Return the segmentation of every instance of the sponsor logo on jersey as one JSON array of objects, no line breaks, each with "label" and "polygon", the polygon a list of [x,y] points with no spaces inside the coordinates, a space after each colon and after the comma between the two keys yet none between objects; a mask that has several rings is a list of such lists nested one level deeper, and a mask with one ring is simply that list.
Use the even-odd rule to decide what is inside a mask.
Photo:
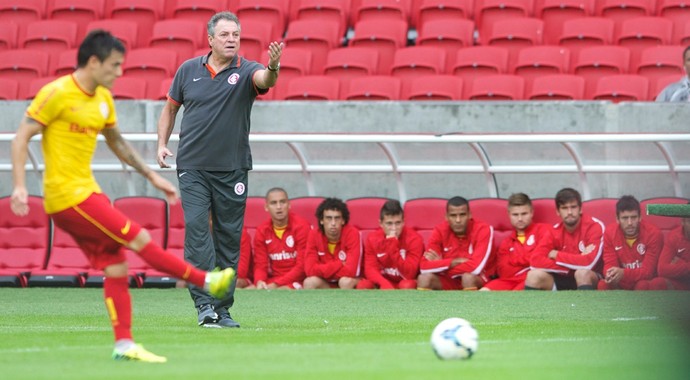
[{"label": "sponsor logo on jersey", "polygon": [[236,85],[239,80],[240,76],[238,73],[234,73],[230,75],[228,79],[228,83],[231,85]]},{"label": "sponsor logo on jersey", "polygon": [[638,244],[637,247],[637,251],[640,255],[644,255],[646,252],[646,246],[643,244]]},{"label": "sponsor logo on jersey", "polygon": [[375,255],[379,258],[383,257],[387,254],[385,252],[383,253],[378,253]]},{"label": "sponsor logo on jersey", "polygon": [[266,240],[265,241],[266,246],[267,245],[271,243],[272,241],[272,239],[268,239]]},{"label": "sponsor logo on jersey", "polygon": [[404,249],[400,249],[399,253],[402,259],[405,260],[406,258],[406,250]]},{"label": "sponsor logo on jersey", "polygon": [[616,246],[614,249],[617,251],[623,249],[623,246]]},{"label": "sponsor logo on jersey", "polygon": [[535,244],[535,238],[533,234],[529,236],[526,242],[526,245],[531,246],[534,244]]},{"label": "sponsor logo on jersey", "polygon": [[344,261],[346,260],[347,256],[346,252],[345,252],[341,250],[338,254],[338,256],[339,260]]},{"label": "sponsor logo on jersey", "polygon": [[286,245],[291,248],[294,247],[294,239],[292,235],[286,237],[285,242]]}]

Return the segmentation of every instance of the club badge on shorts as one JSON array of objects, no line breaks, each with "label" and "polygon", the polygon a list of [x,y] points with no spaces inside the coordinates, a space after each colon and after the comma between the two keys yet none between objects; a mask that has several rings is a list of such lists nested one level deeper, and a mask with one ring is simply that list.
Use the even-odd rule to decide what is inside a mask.
[{"label": "club badge on shorts", "polygon": [[234,85],[239,81],[240,75],[236,73],[232,73],[228,78],[228,82],[230,85]]},{"label": "club badge on shorts", "polygon": [[245,185],[243,183],[239,182],[240,183],[236,183],[234,187],[234,191],[236,195],[243,195],[246,189]]}]

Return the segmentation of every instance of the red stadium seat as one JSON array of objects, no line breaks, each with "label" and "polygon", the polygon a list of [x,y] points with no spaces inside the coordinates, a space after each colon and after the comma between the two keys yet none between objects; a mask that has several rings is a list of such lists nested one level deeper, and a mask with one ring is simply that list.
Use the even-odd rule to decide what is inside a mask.
[{"label": "red stadium seat", "polygon": [[561,220],[557,213],[555,202],[554,198],[539,198],[531,200],[534,213],[532,222],[537,223],[544,223],[550,225],[558,224]]},{"label": "red stadium seat", "polygon": [[10,196],[0,198],[0,248],[0,284],[15,286],[26,286],[27,277],[31,271],[42,269],[45,265],[48,256],[51,236],[51,222],[44,210],[42,198],[37,196],[29,196],[29,214],[25,216],[16,216],[10,210]]},{"label": "red stadium seat", "polygon": [[47,75],[48,71],[49,57],[48,53],[39,50],[23,49],[15,49],[17,50],[0,51],[0,78],[6,78],[16,80],[19,84],[17,99],[25,99],[29,89],[29,82],[33,79]]},{"label": "red stadium seat", "polygon": [[326,2],[322,0],[302,0],[293,3],[297,3],[297,7],[295,19],[300,20],[314,20],[331,23],[339,25],[338,31],[338,36],[343,36],[348,25],[349,0],[331,0]]},{"label": "red stadium seat", "polygon": [[130,100],[143,99],[147,98],[147,83],[145,79],[137,77],[125,77],[117,78],[111,91],[114,99],[121,100]]},{"label": "red stadium seat", "polygon": [[520,18],[532,17],[533,0],[477,0],[475,7],[475,20],[479,33],[479,37],[483,44],[489,43],[489,37],[494,34],[493,29],[494,24],[498,21]]},{"label": "red stadium seat", "polygon": [[682,78],[686,77],[686,73],[682,75],[676,75],[666,76],[662,77],[650,82],[650,89],[648,99],[655,99],[660,94],[663,89],[672,83],[680,81]]},{"label": "red stadium seat", "polygon": [[317,209],[318,205],[322,203],[325,198],[323,197],[299,197],[290,199],[290,210],[303,218],[309,222],[313,228],[318,228],[318,221],[315,214]]},{"label": "red stadium seat", "polygon": [[256,228],[270,218],[270,214],[265,210],[265,198],[261,196],[251,196],[247,198],[245,210],[244,223],[244,227],[250,230],[256,230]]},{"label": "red stadium seat", "polygon": [[647,206],[650,204],[688,204],[689,199],[676,197],[655,197],[646,199],[640,201],[641,213],[642,218],[658,227],[662,232],[665,235],[680,225],[680,218],[655,215],[647,215]]},{"label": "red stadium seat", "polygon": [[142,48],[147,46],[151,38],[154,24],[159,20],[163,18],[164,10],[163,3],[158,0],[110,0],[111,4],[110,9],[106,11],[107,18],[131,21],[137,23],[137,38],[136,47]]},{"label": "red stadium seat", "polygon": [[621,21],[619,29],[616,35],[615,40],[618,45],[629,48],[631,52],[631,61],[634,66],[639,61],[642,51],[648,48],[657,46],[670,44],[672,38],[673,24],[670,20],[658,17],[642,17],[638,18],[632,18]]},{"label": "red stadium seat", "polygon": [[648,100],[649,86],[649,82],[647,78],[637,75],[613,75],[599,78],[596,83],[595,89],[592,95],[592,99],[597,100],[609,100],[615,103],[623,101],[644,101]]},{"label": "red stadium seat", "polygon": [[319,75],[307,75],[290,80],[287,84],[288,87],[285,96],[285,100],[339,100],[339,82],[336,78]]},{"label": "red stadium seat", "polygon": [[168,93],[173,81],[173,78],[168,78],[161,81],[157,95],[152,99],[163,100],[167,100],[167,97]]},{"label": "red stadium seat", "polygon": [[350,48],[340,48],[329,51],[324,69],[324,75],[336,78],[340,81],[340,98],[344,98],[349,87],[350,81],[354,78],[377,74],[379,53],[376,49],[370,48],[348,47]]},{"label": "red stadium seat", "polygon": [[360,0],[358,4],[354,4],[351,10],[353,17],[352,23],[356,25],[359,21],[376,21],[399,20],[406,22],[409,20],[410,0]]},{"label": "red stadium seat", "polygon": [[196,21],[206,24],[213,15],[226,9],[227,2],[224,0],[177,0],[172,7],[172,18]]},{"label": "red stadium seat", "polygon": [[594,10],[594,0],[537,0],[535,7],[535,17],[542,19],[544,22],[544,44],[557,44],[562,33],[564,23],[569,20],[591,16]]},{"label": "red stadium seat", "polygon": [[208,45],[206,28],[205,24],[197,21],[172,19],[159,21],[154,24],[151,39],[149,43],[149,47],[154,48],[168,49],[177,52],[177,61],[176,66],[178,66],[188,59],[193,57],[194,52],[198,49]]},{"label": "red stadium seat", "polygon": [[506,75],[494,75],[478,77],[473,80],[469,85],[469,89],[467,92],[466,98],[470,100],[524,100],[524,79],[518,76],[504,74]]},{"label": "red stadium seat", "polygon": [[347,93],[344,100],[400,100],[401,83],[400,79],[389,76],[370,76],[352,79]]},{"label": "red stadium seat", "polygon": [[439,198],[417,198],[408,200],[404,203],[404,213],[405,225],[420,233],[424,239],[426,244],[435,226],[445,221],[447,199]]},{"label": "red stadium seat", "polygon": [[686,0],[659,0],[656,7],[657,15],[660,17],[671,20],[674,24],[674,37],[673,43],[678,43],[675,37],[681,33],[684,26],[690,19],[690,8]]},{"label": "red stadium seat", "polygon": [[405,46],[407,42],[407,23],[401,20],[382,20],[378,21],[362,21],[356,24],[354,28],[354,36],[349,43],[351,47],[369,47],[379,50],[379,73],[388,73],[392,64],[395,51],[396,50]]},{"label": "red stadium seat", "polygon": [[562,31],[558,39],[558,44],[569,49],[571,53],[571,58],[576,59],[582,49],[595,46],[608,45],[613,43],[614,27],[614,22],[608,19],[596,17],[588,17],[586,18],[579,18],[565,21],[563,25]]},{"label": "red stadium seat", "polygon": [[545,75],[534,78],[531,89],[527,91],[526,98],[529,100],[584,100],[585,79],[577,75],[561,74],[555,75]]},{"label": "red stadium seat", "polygon": [[450,20],[457,21],[463,19],[471,19],[473,16],[473,7],[474,5],[472,0],[417,0],[413,7],[411,14],[411,21],[412,25],[417,27],[418,30],[424,27],[426,23],[439,20]]},{"label": "red stadium seat", "polygon": [[[249,59],[257,61],[261,58],[262,54],[267,52],[273,32],[273,25],[265,21],[251,19],[246,21],[241,21],[242,28],[241,35],[241,42],[240,47],[241,55]],[[261,61],[265,64],[268,61]],[[285,72],[281,71],[281,75]]]},{"label": "red stadium seat", "polygon": [[[286,49],[281,56],[281,60],[280,79],[275,86],[268,93],[274,92],[277,97],[281,99],[284,98],[287,88],[287,83],[294,78],[311,74],[312,55],[311,51],[297,48]],[[261,56],[261,62],[267,64],[269,60],[267,50]]]},{"label": "red stadium seat", "polygon": [[0,0],[0,23],[6,23],[10,22],[15,23],[18,27],[18,38],[22,38],[29,23],[43,19],[46,11],[46,0]]},{"label": "red stadium seat", "polygon": [[481,198],[477,199],[473,199],[469,201],[470,207],[470,212],[473,219],[485,222],[494,227],[494,247],[498,247],[503,239],[512,233],[513,229],[508,215],[507,206],[508,203],[506,199],[494,198]]},{"label": "red stadium seat", "polygon": [[564,74],[568,72],[570,60],[570,54],[567,48],[556,46],[534,46],[532,47],[527,47],[519,51],[513,69],[513,73],[520,76],[525,79],[526,86],[526,90],[530,91],[533,81],[540,76],[558,74]]},{"label": "red stadium seat", "polygon": [[29,49],[40,50],[50,54],[51,59],[56,59],[60,52],[77,47],[77,25],[71,21],[49,20],[42,20],[30,23],[26,27],[26,33],[24,37],[19,39],[19,46],[25,49]]},{"label": "red stadium seat", "polygon": [[612,223],[616,222],[616,204],[619,199],[613,198],[598,198],[587,200],[582,202],[582,210],[583,214],[591,216],[598,219],[606,226]]},{"label": "red stadium seat", "polygon": [[431,75],[427,76],[421,76],[411,80],[408,91],[402,93],[401,100],[412,100],[416,101],[425,100],[447,100],[445,101],[461,100],[463,95],[463,84],[462,79],[455,76],[447,75]]},{"label": "red stadium seat", "polygon": [[402,83],[401,91],[406,93],[409,89],[409,81],[417,77],[428,75],[437,75],[445,73],[445,65],[446,59],[444,50],[434,47],[414,46],[398,49],[395,53],[391,70],[391,76],[401,79]]},{"label": "red stadium seat", "polygon": [[354,198],[346,200],[346,204],[350,213],[350,219],[349,224],[361,231],[370,230],[375,230],[379,228],[380,220],[380,210],[384,203],[389,200],[388,198],[374,197],[363,197],[361,198]]},{"label": "red stadium seat", "polygon": [[184,257],[184,247],[185,227],[184,214],[181,202],[177,202],[177,203],[169,205],[169,217],[167,238],[166,249],[171,253],[179,257]]},{"label": "red stadium seat", "polygon": [[103,19],[105,0],[52,0],[49,4],[47,11],[47,18],[55,20],[69,21],[77,24],[77,41],[81,41],[84,37],[89,23],[96,20]]},{"label": "red stadium seat", "polygon": [[628,48],[617,46],[596,46],[582,49],[574,61],[572,73],[584,77],[586,81],[585,96],[586,99],[591,99],[597,80],[601,77],[628,73],[630,53]]},{"label": "red stadium seat", "polygon": [[60,228],[55,227],[53,231],[53,236],[50,253],[46,269],[32,271],[28,284],[30,287],[39,286],[62,286],[80,287],[84,286],[87,274],[92,268],[90,263],[81,249],[72,237],[66,232]]},{"label": "red stadium seat", "polygon": [[518,51],[525,48],[542,44],[543,26],[543,21],[533,18],[515,18],[513,19],[498,20],[493,23],[492,29],[486,40],[490,46],[503,47],[509,50],[509,62],[514,62],[517,56]]},{"label": "red stadium seat", "polygon": [[652,16],[654,13],[655,0],[598,0],[595,12],[596,16],[608,18],[620,24],[621,21],[632,18],[648,16]]},{"label": "red stadium seat", "polygon": [[76,70],[77,66],[77,59],[78,49],[70,49],[60,53],[55,61],[51,61],[51,67],[49,70],[49,75],[60,76],[67,75],[72,73]]},{"label": "red stadium seat", "polygon": [[17,46],[17,38],[19,29],[17,24],[13,22],[2,22],[0,25],[0,51],[15,49]]},{"label": "red stadium seat", "polygon": [[690,45],[690,21],[680,23],[676,23],[675,31],[672,42],[675,44],[686,46]]},{"label": "red stadium seat", "polygon": [[24,99],[29,100],[34,99],[37,94],[40,90],[42,88],[47,84],[58,78],[54,76],[43,76],[45,77],[35,78],[30,81],[28,91],[25,95]]},{"label": "red stadium seat", "polygon": [[426,22],[420,28],[416,41],[416,45],[420,46],[442,48],[446,53],[446,67],[450,67],[458,50],[472,46],[474,42],[474,32],[475,26],[473,21],[462,19],[454,20],[440,19]]},{"label": "red stadium seat", "polygon": [[133,50],[127,54],[126,60],[124,61],[123,70],[125,76],[141,78],[147,80],[147,87],[157,88],[161,81],[174,75],[176,70],[177,54],[173,51],[168,49],[154,48],[143,48]]},{"label": "red stadium seat", "polygon": [[507,49],[501,47],[483,46],[475,46],[458,50],[455,57],[453,65],[448,69],[448,73],[462,78],[466,88],[470,85],[471,81],[478,77],[507,73],[508,69],[508,65],[509,53]]},{"label": "red stadium seat", "polygon": [[133,49],[139,47],[137,44],[138,24],[133,21],[124,20],[102,19],[104,20],[91,21],[86,28],[87,32],[96,29],[103,29],[109,31],[123,43],[128,52]]},{"label": "red stadium seat", "polygon": [[276,41],[280,40],[283,36],[286,28],[286,24],[288,17],[288,9],[287,2],[280,0],[240,0],[238,6],[236,14],[243,24],[246,20],[255,20],[267,22],[274,26],[271,40]]},{"label": "red stadium seat", "polygon": [[12,79],[6,78],[0,78],[0,100],[17,100],[18,89],[19,85],[17,81]]},{"label": "red stadium seat", "polygon": [[329,51],[339,46],[341,42],[338,29],[338,25],[327,21],[309,20],[297,20],[290,23],[288,27],[287,35],[285,39],[286,51],[292,48],[298,48],[308,50],[312,52],[312,68],[311,72],[314,74],[322,74],[327,57]]},{"label": "red stadium seat", "polygon": [[677,46],[658,46],[648,48],[642,51],[640,58],[637,63],[633,65],[631,73],[644,76],[649,79],[651,84],[657,82],[660,78],[672,76],[680,77],[685,74],[683,62],[683,54],[685,46],[675,45]]}]

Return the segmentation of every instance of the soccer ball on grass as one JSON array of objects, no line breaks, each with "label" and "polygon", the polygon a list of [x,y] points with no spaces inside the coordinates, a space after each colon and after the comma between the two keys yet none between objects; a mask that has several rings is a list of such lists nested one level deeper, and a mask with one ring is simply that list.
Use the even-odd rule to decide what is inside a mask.
[{"label": "soccer ball on grass", "polygon": [[451,318],[441,321],[434,329],[431,336],[431,345],[434,352],[440,360],[461,360],[471,358],[478,348],[478,334],[476,330],[467,320],[460,318]]}]

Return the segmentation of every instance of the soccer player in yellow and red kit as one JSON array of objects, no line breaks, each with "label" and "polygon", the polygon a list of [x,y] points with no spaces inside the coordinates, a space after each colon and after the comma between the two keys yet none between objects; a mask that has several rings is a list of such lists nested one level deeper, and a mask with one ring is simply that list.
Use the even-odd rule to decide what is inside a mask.
[{"label": "soccer player in yellow and red kit", "polygon": [[109,147],[121,161],[135,168],[156,188],[164,192],[168,201],[174,204],[178,199],[177,190],[172,184],[150,169],[122,136],[116,125],[116,115],[113,99],[109,89],[122,73],[125,49],[121,42],[108,32],[95,29],[85,37],[78,50],[76,71],[72,74],[61,77],[43,87],[29,106],[12,143],[12,157],[14,189],[11,198],[11,209],[17,215],[27,215],[28,209],[25,168],[29,141],[34,135],[42,134],[42,148],[45,161],[44,184],[44,207],[56,226],[68,232],[79,245],[93,267],[104,271],[105,279],[103,287],[105,302],[115,336],[114,359],[161,363],[167,360],[146,350],[134,342],[131,331],[132,317],[131,299],[128,287],[127,264],[123,246],[131,249],[154,268],[205,289],[218,298],[222,298],[229,290],[235,275],[233,268],[214,273],[208,273],[197,269],[158,246],[146,230],[113,207],[95,180],[90,166],[97,144],[97,135],[102,133]]},{"label": "soccer player in yellow and red kit", "polygon": [[446,207],[446,221],[436,226],[430,236],[427,249],[424,253],[420,263],[420,269],[421,273],[418,277],[418,290],[475,290],[480,288],[489,280],[486,272],[492,250],[494,233],[493,227],[484,222],[473,219],[470,212],[469,202],[465,198],[457,196],[448,200]]},{"label": "soccer player in yellow and red kit", "polygon": [[354,289],[360,280],[361,256],[361,244],[359,231],[355,227],[348,225],[349,219],[349,211],[346,204],[338,198],[327,198],[317,207],[316,215],[320,228],[311,230],[308,237],[305,259],[305,270],[306,278],[303,283],[304,289],[324,289],[331,288]]},{"label": "soccer player in yellow and red kit", "polygon": [[690,290],[690,218],[682,218],[680,226],[672,230],[665,238],[664,246],[659,260],[658,267],[659,275],[667,280],[667,288],[675,290]]},{"label": "soccer player in yellow and red kit", "polygon": [[416,279],[419,272],[419,264],[424,248],[423,239],[416,231],[404,225],[404,217],[403,208],[398,200],[387,200],[380,210],[380,228],[367,236],[364,252],[365,260],[364,266],[365,276],[357,285],[357,289],[417,289]]},{"label": "soccer player in yellow and red kit", "polygon": [[641,209],[639,201],[632,196],[626,195],[617,200],[616,213],[617,222],[607,226],[604,238],[604,249],[603,253],[605,278],[599,281],[598,290],[624,289],[629,290],[666,290],[666,280],[656,275],[658,261],[663,245],[663,236],[661,232],[656,226],[641,219]]},{"label": "soccer player in yellow and red kit", "polygon": [[497,252],[496,265],[497,278],[490,281],[479,290],[523,290],[526,277],[530,269],[530,257],[536,252],[548,252],[554,245],[550,225],[539,223],[532,223],[534,213],[531,200],[525,193],[514,193],[508,199],[508,213],[511,224],[516,230],[503,240]]},{"label": "soccer player in yellow and red kit", "polygon": [[300,289],[305,276],[304,271],[304,260],[307,238],[311,227],[307,221],[290,211],[290,205],[287,192],[281,188],[271,188],[265,196],[265,209],[270,213],[270,218],[257,227],[254,242],[254,279],[256,287],[260,289],[274,289],[278,288],[295,289]]},{"label": "soccer player in yellow and red kit", "polygon": [[603,264],[602,258],[604,227],[603,223],[597,219],[586,215],[582,215],[582,201],[579,192],[571,188],[563,188],[555,196],[556,209],[561,221],[552,227],[552,234],[554,238],[554,247],[547,253],[533,254],[530,258],[531,269],[525,281],[525,290],[537,289],[546,290],[591,290],[596,289],[599,279],[602,278],[601,271]]}]

